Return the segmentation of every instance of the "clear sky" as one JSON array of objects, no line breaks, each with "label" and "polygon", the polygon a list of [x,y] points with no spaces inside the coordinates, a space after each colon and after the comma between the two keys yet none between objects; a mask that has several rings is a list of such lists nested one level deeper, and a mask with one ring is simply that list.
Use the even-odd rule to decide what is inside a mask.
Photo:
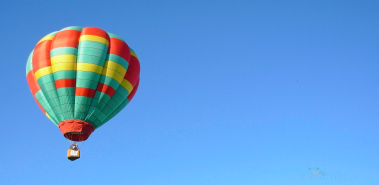
[{"label": "clear sky", "polygon": [[[379,184],[379,29],[379,1],[339,1],[335,0],[293,1],[204,0],[174,1],[80,1],[76,0],[54,1],[10,1],[2,0],[0,4],[1,42],[0,48],[2,64],[0,76],[2,84],[0,94],[1,125],[0,134],[0,184],[120,184],[143,185],[209,185],[344,184],[375,185]],[[25,68],[28,56],[36,44],[44,35],[69,26],[95,26],[120,36],[132,47],[139,57],[141,64],[140,87],[131,103],[116,117],[94,132],[86,142],[79,144],[82,154],[79,160],[72,162],[65,157],[70,142],[64,138],[58,128],[45,117],[32,97],[26,81]],[[317,168],[325,174],[323,179],[314,177],[320,173],[308,168]]]}]

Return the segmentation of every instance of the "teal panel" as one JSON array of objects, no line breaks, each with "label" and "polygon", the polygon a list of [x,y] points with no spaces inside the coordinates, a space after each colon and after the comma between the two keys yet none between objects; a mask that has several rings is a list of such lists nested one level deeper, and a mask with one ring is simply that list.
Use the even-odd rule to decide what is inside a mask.
[{"label": "teal panel", "polygon": [[50,33],[45,36],[55,36],[57,32],[58,34],[58,31],[57,31]]},{"label": "teal panel", "polygon": [[60,47],[58,48],[52,49],[50,52],[50,56],[52,57],[58,55],[64,55],[66,54],[77,55],[78,49],[74,47]]},{"label": "teal panel", "polygon": [[110,96],[102,92],[98,91],[96,91],[96,92],[93,99],[91,106],[97,107],[100,110],[102,110],[108,101],[109,101],[110,97]]},{"label": "teal panel", "polygon": [[[45,96],[48,101],[53,99],[58,98],[57,92],[55,91],[51,91],[45,92],[41,89]],[[49,101],[50,106],[53,107],[59,105],[59,103],[55,104],[51,104]]]},{"label": "teal panel", "polygon": [[82,96],[75,96],[75,106],[74,111],[75,109],[74,118],[76,119],[83,120],[87,117],[87,113],[89,108],[89,106],[92,100],[93,99],[88,97]]},{"label": "teal panel", "polygon": [[75,78],[79,79],[83,79],[84,81],[84,79],[88,80],[99,81],[99,80],[101,76],[102,75],[97,73],[85,71],[77,71],[77,77]]},{"label": "teal panel", "polygon": [[101,111],[96,107],[90,106],[90,107],[87,114],[86,121],[88,120],[89,121],[93,122],[95,121],[97,116]]},{"label": "teal panel", "polygon": [[128,69],[129,63],[123,58],[117,55],[113,54],[109,54],[106,60],[109,60],[117,63],[121,65],[126,69]]},{"label": "teal panel", "polygon": [[44,85],[40,85],[40,89],[45,93],[56,89],[55,84],[54,82],[49,82],[47,83],[42,84]]},{"label": "teal panel", "polygon": [[75,87],[63,87],[65,88],[61,88],[57,89],[58,95],[59,95],[59,99],[63,113],[63,116],[65,120],[74,119],[75,92]]},{"label": "teal panel", "polygon": [[57,89],[58,95],[61,96],[75,96],[75,87],[65,87]]},{"label": "teal panel", "polygon": [[86,55],[99,57],[104,59],[104,61],[107,57],[107,51],[102,50],[93,48],[79,48],[78,53],[78,55]]},{"label": "teal panel", "polygon": [[124,100],[129,94],[129,93],[124,87],[120,85],[117,90],[116,92],[117,92],[124,97],[125,97]]},{"label": "teal panel", "polygon": [[[101,57],[86,55],[78,55],[77,58],[77,63],[90,63],[102,66],[104,66],[105,62],[105,59],[101,58]],[[80,49],[79,50],[80,52]]]},{"label": "teal panel", "polygon": [[35,95],[35,97],[39,103],[51,118],[55,124],[59,124],[58,118],[57,120],[55,113],[52,110],[45,97],[41,90],[39,90]]},{"label": "teal panel", "polygon": [[97,119],[96,119],[93,125],[93,127],[94,125],[96,129],[97,128],[96,125],[101,125],[101,121]]},{"label": "teal panel", "polygon": [[93,100],[95,101],[92,101],[91,106],[97,107],[100,111],[106,104],[105,102],[97,100]]},{"label": "teal panel", "polygon": [[48,74],[50,75],[46,75],[41,77],[37,80],[37,83],[41,86],[46,83],[53,82],[54,82],[54,78],[53,74]]},{"label": "teal panel", "polygon": [[89,97],[83,96],[75,96],[75,103],[79,103],[85,105],[91,105],[91,103],[93,99]]},{"label": "teal panel", "polygon": [[77,79],[76,82],[76,87],[80,87],[85,88],[93,89],[95,90],[97,88],[98,82],[89,80]]},{"label": "teal panel", "polygon": [[113,95],[112,98],[115,102],[117,102],[118,105],[117,106],[123,102],[127,96],[125,96],[125,97],[120,94],[120,93],[116,91]]},{"label": "teal panel", "polygon": [[41,90],[39,90],[39,91],[34,94],[36,95],[34,95],[36,99],[39,99],[44,97],[44,96]]},{"label": "teal panel", "polygon": [[107,115],[102,112],[101,112],[97,118],[97,119],[101,120],[105,120],[107,116]]},{"label": "teal panel", "polygon": [[27,61],[26,70],[26,74],[27,76],[28,72],[32,70],[33,69],[32,62],[33,53],[34,49],[30,54]]},{"label": "teal panel", "polygon": [[79,42],[78,48],[82,49],[87,48],[93,48],[101,50],[105,52],[108,52],[108,46],[102,43],[94,41],[84,40]]},{"label": "teal panel", "polygon": [[71,27],[67,27],[60,30],[60,31],[69,30],[76,30],[81,32],[82,31],[82,27],[76,26],[69,26]]},{"label": "teal panel", "polygon": [[66,71],[61,71],[55,72],[53,73],[54,77],[55,80],[66,79],[75,79],[76,77],[76,71],[68,71],[64,70]]},{"label": "teal panel", "polygon": [[118,103],[118,102],[114,100],[113,95],[112,98],[107,102],[107,106],[108,106],[113,109],[116,109],[120,103]]},{"label": "teal panel", "polygon": [[[100,95],[98,101],[100,105],[100,102],[103,102],[104,104],[105,107],[105,104],[109,101],[110,97],[110,96],[105,93],[101,92],[100,91]],[[99,107],[101,106],[96,106],[101,110],[102,110],[103,106]]]},{"label": "teal panel", "polygon": [[[113,109],[106,105],[103,109],[102,112],[106,115],[108,116],[109,115],[114,111]],[[104,119],[99,119],[102,120]]]},{"label": "teal panel", "polygon": [[120,85],[119,82],[112,78],[102,75],[99,81],[100,83],[105,84],[112,87],[115,90],[117,90]]}]

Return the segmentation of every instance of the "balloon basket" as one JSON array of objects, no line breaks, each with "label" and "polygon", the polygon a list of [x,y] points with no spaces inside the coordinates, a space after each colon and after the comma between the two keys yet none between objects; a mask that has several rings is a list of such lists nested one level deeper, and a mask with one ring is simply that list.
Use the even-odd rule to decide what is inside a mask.
[{"label": "balloon basket", "polygon": [[67,152],[67,158],[71,161],[72,161],[76,160],[80,158],[80,151],[78,147],[75,143],[75,141],[70,147]]}]

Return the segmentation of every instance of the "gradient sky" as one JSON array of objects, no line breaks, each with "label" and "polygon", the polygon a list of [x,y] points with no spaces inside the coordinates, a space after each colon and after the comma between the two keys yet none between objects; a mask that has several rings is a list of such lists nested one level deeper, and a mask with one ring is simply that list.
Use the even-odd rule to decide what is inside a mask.
[{"label": "gradient sky", "polygon": [[[168,1],[80,1],[76,0],[54,1],[8,1],[2,0],[0,4],[0,23],[2,68],[0,75],[2,84],[0,94],[1,125],[0,134],[0,184],[120,184],[143,185],[266,185],[342,184],[379,185],[379,87],[379,1],[339,1],[335,0],[285,1],[212,0]],[[32,97],[26,81],[25,67],[28,56],[36,44],[44,35],[69,26],[95,26],[120,36],[132,47],[139,57],[141,64],[141,78],[139,90],[130,104],[117,116],[92,134],[88,141],[80,144],[82,158],[73,162],[66,159],[66,152],[70,143],[62,135],[58,128],[45,117]],[[328,176],[324,179],[316,178],[308,168],[317,168]]]}]

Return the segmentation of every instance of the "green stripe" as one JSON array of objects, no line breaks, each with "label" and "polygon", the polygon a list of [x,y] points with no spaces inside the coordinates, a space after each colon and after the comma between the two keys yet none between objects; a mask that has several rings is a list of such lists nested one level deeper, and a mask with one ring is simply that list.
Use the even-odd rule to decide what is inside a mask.
[{"label": "green stripe", "polygon": [[[108,116],[114,111],[110,106],[106,105],[103,109],[102,111],[106,116],[107,117]],[[102,118],[98,117],[98,119],[103,120],[106,118]],[[117,108],[116,106],[115,109]]]},{"label": "green stripe", "polygon": [[79,44],[78,48],[80,49],[89,48],[93,48],[98,49],[103,51],[108,52],[108,46],[102,43],[94,41],[84,40],[82,41],[80,41]]},{"label": "green stripe", "polygon": [[54,78],[53,74],[50,74],[43,76],[38,79],[37,82],[39,85],[39,86],[43,86],[42,85],[50,82],[54,82]]},{"label": "green stripe", "polygon": [[102,112],[101,112],[97,118],[98,119],[101,121],[101,120],[105,120],[107,116],[107,115]]},{"label": "green stripe", "polygon": [[112,87],[114,90],[118,90],[116,89],[120,86],[119,82],[112,78],[102,75],[101,76],[100,80],[99,82],[103,84],[105,84]]},{"label": "green stripe", "polygon": [[108,101],[107,106],[108,106],[114,110],[117,109],[117,108],[120,103],[119,103],[116,101],[115,100],[112,95],[112,98]]},{"label": "green stripe", "polygon": [[104,66],[105,62],[105,60],[106,59],[95,56],[85,55],[78,55],[77,58],[77,63],[90,63],[102,66]]},{"label": "green stripe", "polygon": [[116,103],[117,101],[117,106],[123,102],[127,96],[126,97],[126,94],[124,98],[120,93],[116,91],[112,97],[112,98]]},{"label": "green stripe", "polygon": [[30,54],[27,61],[26,70],[26,74],[27,76],[28,72],[32,70],[33,68],[32,64],[32,60],[34,49]]},{"label": "green stripe", "polygon": [[102,75],[97,73],[85,71],[77,71],[76,79],[90,80],[98,82],[96,81],[100,81],[99,80]]},{"label": "green stripe", "polygon": [[39,90],[35,95],[35,97],[39,103],[50,117],[57,126],[59,123],[58,119],[57,119],[55,114],[52,110],[45,97],[41,90]]},{"label": "green stripe", "polygon": [[87,118],[86,116],[85,121],[93,123],[95,122],[97,116],[101,111],[96,107],[91,106],[88,111]]},{"label": "green stripe", "polygon": [[58,94],[60,103],[61,104],[62,112],[63,116],[65,120],[74,119],[74,113],[75,95],[75,87],[63,87],[65,88],[61,88],[57,89]]},{"label": "green stripe", "polygon": [[41,90],[45,93],[48,92],[52,91],[56,89],[54,80],[53,82],[43,83],[45,84],[40,85]]},{"label": "green stripe", "polygon": [[95,123],[92,125],[96,128],[97,128],[96,125],[101,125],[101,121],[97,119],[93,122]]},{"label": "green stripe", "polygon": [[106,60],[109,60],[117,63],[121,65],[126,69],[128,69],[129,63],[123,58],[117,55],[113,54],[109,54]]},{"label": "green stripe", "polygon": [[98,82],[93,81],[89,80],[77,79],[76,82],[76,87],[87,88],[96,90],[95,89],[97,88]]},{"label": "green stripe", "polygon": [[76,71],[63,70],[65,71],[61,71],[55,72],[53,73],[54,77],[55,80],[66,79],[75,79],[76,77]]},{"label": "green stripe", "polygon": [[91,104],[91,106],[96,107],[100,110],[102,110],[102,109],[106,104],[110,98],[108,95],[102,92],[98,91],[96,91],[95,96],[94,94],[93,100]]},{"label": "green stripe", "polygon": [[57,32],[58,34],[58,31],[57,31],[50,33],[45,36],[55,36]]},{"label": "green stripe", "polygon": [[88,112],[89,106],[92,100],[92,98],[84,96],[75,96],[75,104],[74,111],[75,109],[74,117],[75,119],[84,120],[85,120],[86,117]]},{"label": "green stripe", "polygon": [[71,27],[67,27],[60,30],[60,31],[69,30],[76,30],[81,32],[82,31],[82,27],[76,26],[69,26]]},{"label": "green stripe", "polygon": [[116,92],[117,92],[123,96],[124,96],[124,99],[127,98],[127,95],[128,97],[129,93],[124,87],[120,85],[117,90]]},{"label": "green stripe", "polygon": [[104,61],[107,57],[107,51],[97,49],[93,48],[79,48],[78,53],[79,57],[81,55],[86,55],[99,57],[103,59]]},{"label": "green stripe", "polygon": [[73,47],[60,47],[58,48],[52,49],[50,52],[50,56],[52,57],[58,55],[62,55],[66,54],[77,55],[78,49]]}]

